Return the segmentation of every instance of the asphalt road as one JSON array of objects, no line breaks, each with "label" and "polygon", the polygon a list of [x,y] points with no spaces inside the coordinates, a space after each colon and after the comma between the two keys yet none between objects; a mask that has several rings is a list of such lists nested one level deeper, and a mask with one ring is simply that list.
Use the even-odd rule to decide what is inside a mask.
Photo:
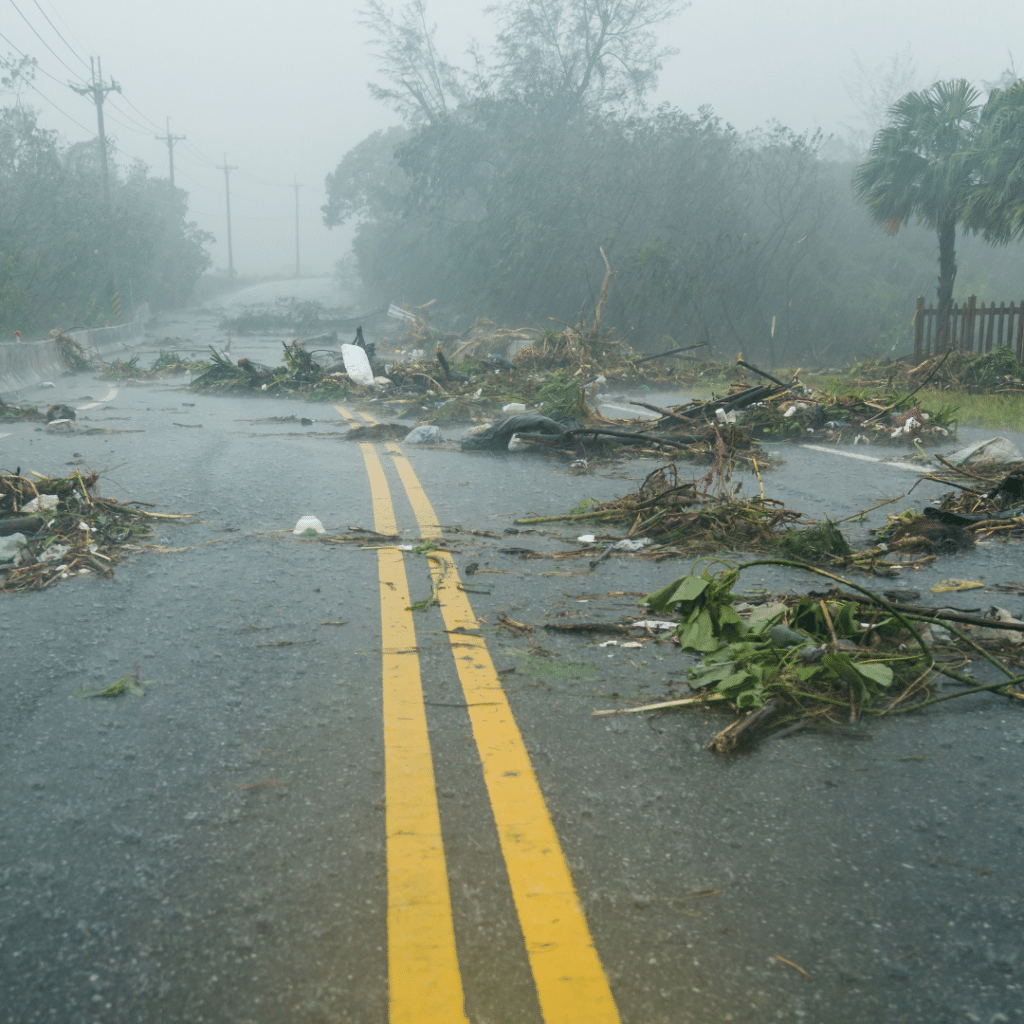
[{"label": "asphalt road", "polygon": [[[0,752],[5,810],[0,825],[0,1022],[471,1022],[475,1024],[745,1022],[994,1022],[1024,1019],[1022,744],[1021,705],[982,695],[862,728],[862,739],[807,730],[722,761],[703,748],[727,719],[711,712],[593,718],[591,711],[668,693],[683,683],[687,660],[667,647],[600,648],[603,637],[554,637],[544,622],[616,619],[689,566],[616,555],[591,572],[585,561],[521,558],[500,549],[565,550],[579,531],[562,524],[510,535],[514,520],[632,491],[654,464],[634,462],[582,478],[542,459],[358,444],[344,438],[357,409],[191,395],[172,383],[134,388],[77,376],[27,398],[82,406],[77,435],[47,436],[30,423],[4,426],[0,465],[57,474],[74,464],[103,470],[103,493],[196,514],[192,522],[160,525],[152,549],[128,558],[110,579],[74,578],[41,592],[0,596]],[[913,473],[819,451],[787,448],[765,491],[795,508],[841,518],[909,488]],[[971,576],[991,585],[1024,577],[1016,549],[991,544],[896,582],[923,590],[942,575]],[[417,550],[296,538],[290,530],[303,514],[318,515],[332,535],[357,527],[397,533]],[[139,666],[146,696],[92,701],[78,696]],[[808,589],[813,579],[752,569],[743,586]],[[1001,602],[1020,615],[1021,598],[967,595],[972,605]],[[435,573],[441,605],[407,611],[431,594]],[[499,624],[501,614],[535,628],[524,634]],[[924,483],[900,507],[941,491]],[[312,415],[313,426],[259,420]],[[433,535],[452,555],[421,549]]]}]

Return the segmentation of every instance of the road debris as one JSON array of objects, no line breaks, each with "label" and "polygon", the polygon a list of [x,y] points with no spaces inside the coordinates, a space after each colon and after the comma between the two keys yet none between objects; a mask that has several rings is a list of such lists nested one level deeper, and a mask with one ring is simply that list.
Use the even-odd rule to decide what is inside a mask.
[{"label": "road debris", "polygon": [[[78,471],[70,477],[54,478],[33,474],[22,476],[19,469],[14,473],[0,473],[0,537],[5,533],[4,524],[17,524],[19,531],[4,538],[22,537],[12,558],[0,565],[0,592],[12,592],[46,588],[58,580],[95,573],[108,577],[113,576],[113,566],[130,552],[140,550],[136,542],[150,535],[155,520],[188,520],[188,515],[150,512],[117,500],[100,496],[97,485],[99,474]],[[24,511],[33,511],[35,515],[27,520]]]},{"label": "road debris", "polygon": [[[1024,639],[1024,624],[995,606],[982,618],[952,611],[895,605],[887,599],[828,572],[783,559],[759,559],[713,574],[708,568],[683,576],[642,601],[651,612],[675,614],[679,621],[671,636],[682,652],[697,655],[701,661],[688,670],[689,686],[695,695],[621,711],[663,710],[723,702],[744,715],[714,735],[707,748],[720,755],[804,721],[858,723],[863,717],[905,713],[971,693],[994,691],[1024,701],[1024,678],[996,657],[992,649],[1012,649]],[[836,583],[830,591],[785,596],[773,614],[759,617],[739,613],[744,604],[733,591],[742,570],[765,564],[807,569]],[[996,683],[979,685],[949,660],[938,660],[933,648],[936,623],[946,633],[952,648],[969,649],[995,666],[1006,677]],[[940,674],[969,687],[956,693],[932,696]]]},{"label": "road debris", "polygon": [[0,397],[0,422],[8,423],[22,421],[39,421],[45,419],[45,415],[35,406],[22,406],[5,403]]},{"label": "road debris", "polygon": [[326,534],[326,530],[320,520],[316,516],[307,515],[300,517],[293,529],[293,534],[303,536],[314,536]]}]

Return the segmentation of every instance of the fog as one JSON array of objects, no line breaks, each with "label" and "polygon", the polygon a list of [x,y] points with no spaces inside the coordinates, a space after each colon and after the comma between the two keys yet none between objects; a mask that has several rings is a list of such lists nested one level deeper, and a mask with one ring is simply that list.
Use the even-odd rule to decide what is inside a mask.
[{"label": "fog", "polygon": [[[108,135],[115,139],[119,164],[142,159],[159,177],[167,173],[166,118],[173,134],[188,137],[174,147],[176,184],[189,192],[189,217],[217,237],[211,248],[214,269],[227,267],[223,160],[232,165],[231,188],[234,265],[238,274],[294,274],[296,181],[298,189],[300,262],[303,274],[329,272],[351,243],[351,224],[330,231],[323,226],[324,178],[351,148],[372,132],[399,123],[398,115],[370,97],[366,83],[379,78],[356,0],[244,3],[185,0],[172,4],[119,0],[17,0],[0,14],[0,53],[28,53],[40,62],[34,89],[21,97],[38,108],[42,125],[57,130],[71,143],[95,136],[94,104],[66,87],[71,74],[87,78],[89,57],[101,56],[104,75],[120,83],[122,95],[111,94],[106,109]],[[963,6],[955,3],[791,2],[757,5],[741,0],[696,0],[661,32],[664,44],[680,52],[667,61],[650,104],[670,103],[691,114],[709,104],[719,116],[744,132],[774,120],[799,132],[815,128],[842,138],[865,126],[848,90],[863,69],[879,68],[900,52],[910,52],[921,86],[943,76],[995,81],[1012,60],[1009,49],[1024,23],[1019,2],[995,0],[973,6],[970,31],[963,31]],[[453,0],[433,0],[427,7],[441,48],[452,61],[461,62],[471,36],[486,48],[493,34],[492,18]]]}]

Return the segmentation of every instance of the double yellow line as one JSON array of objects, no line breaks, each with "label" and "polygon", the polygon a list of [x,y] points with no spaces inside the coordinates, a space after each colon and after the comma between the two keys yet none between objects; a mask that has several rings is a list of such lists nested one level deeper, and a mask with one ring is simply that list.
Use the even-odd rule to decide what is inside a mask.
[{"label": "double yellow line", "polygon": [[[435,591],[449,637],[458,636],[453,651],[545,1024],[618,1024],[619,1016],[530,759],[450,553],[439,551],[430,556]],[[401,553],[395,547],[378,550],[382,624],[388,897],[390,1024],[461,1024],[466,1021],[433,768],[407,580]],[[437,517],[409,462],[396,444],[386,445],[425,540],[442,538]],[[398,532],[385,471],[372,444],[360,444],[371,488],[376,531],[387,534]]]}]

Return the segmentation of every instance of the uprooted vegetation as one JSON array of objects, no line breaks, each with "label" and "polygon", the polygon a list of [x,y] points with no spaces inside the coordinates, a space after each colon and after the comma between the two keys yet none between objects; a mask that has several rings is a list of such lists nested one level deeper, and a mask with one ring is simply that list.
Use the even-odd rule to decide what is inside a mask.
[{"label": "uprooted vegetation", "polygon": [[[776,555],[805,564],[864,571],[883,577],[928,566],[938,558],[973,548],[976,538],[1024,539],[1024,463],[956,466],[939,456],[938,461],[947,467],[941,475],[922,469],[921,477],[958,488],[921,512],[912,508],[890,516],[866,547],[854,548],[840,528],[843,522],[816,521],[766,496],[756,457],[751,459],[761,493],[741,497],[742,482],[734,483],[734,470],[742,463],[734,446],[736,431],[715,429],[711,466],[702,477],[686,480],[674,461],[650,472],[637,491],[606,502],[588,501],[560,515],[518,519],[518,526],[563,521],[579,526],[602,526],[626,532],[624,538],[642,540],[643,558],[711,555],[725,550]],[[903,494],[847,518],[861,521],[869,511],[898,502]],[[552,557],[584,556],[589,549],[581,549]]]},{"label": "uprooted vegetation", "polygon": [[147,371],[139,367],[140,356],[137,354],[126,360],[114,360],[108,363],[100,376],[103,380],[149,380],[183,374],[187,371],[204,371],[210,366],[206,360],[191,360],[183,358],[177,352],[161,350],[159,355]]},{"label": "uprooted vegetation", "polygon": [[95,573],[109,578],[115,565],[131,552],[140,550],[137,543],[151,534],[154,521],[188,519],[186,515],[156,513],[98,494],[98,472],[79,473],[59,479],[37,475],[21,476],[19,471],[0,474],[0,541],[5,545],[8,560],[0,563],[0,593],[43,589],[62,579]]},{"label": "uprooted vegetation", "polygon": [[24,406],[5,403],[0,397],[0,422],[34,421],[45,419],[45,415],[35,406]]},{"label": "uprooted vegetation", "polygon": [[[694,695],[601,714],[721,706],[744,715],[714,735],[707,749],[724,755],[751,741],[810,725],[854,726],[863,719],[903,714],[971,693],[993,691],[1013,700],[1024,701],[1024,675],[1013,671],[1024,634],[1024,624],[996,607],[986,617],[951,614],[943,610],[901,605],[822,570],[812,570],[835,584],[829,590],[772,600],[755,607],[732,592],[742,570],[754,566],[779,565],[800,568],[799,563],[763,558],[712,574],[708,569],[683,576],[642,601],[652,613],[673,615],[679,622],[670,635],[682,652],[701,659],[688,670],[688,687]],[[998,682],[983,684],[961,672],[966,653],[984,658],[1002,674]],[[936,697],[934,693],[940,674],[964,685],[966,689]],[[947,644],[944,658],[936,654],[939,642]]]}]

